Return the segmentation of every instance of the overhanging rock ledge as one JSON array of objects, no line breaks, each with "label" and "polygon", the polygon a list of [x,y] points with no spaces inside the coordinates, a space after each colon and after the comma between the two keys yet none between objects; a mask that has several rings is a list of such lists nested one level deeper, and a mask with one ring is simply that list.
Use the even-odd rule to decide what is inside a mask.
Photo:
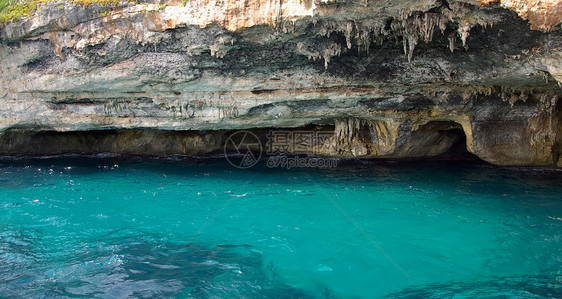
[{"label": "overhanging rock ledge", "polygon": [[489,163],[500,165],[562,167],[562,105],[558,100],[561,94],[562,66],[561,1],[490,1],[256,0],[230,0],[226,1],[198,1],[139,4],[122,2],[108,9],[96,4],[84,7],[62,2],[45,3],[31,17],[6,24],[0,30],[0,154],[44,154],[103,151],[138,154],[203,154],[218,151],[228,131],[244,129],[253,130],[319,128],[335,132],[320,152],[326,156],[368,158],[411,158],[439,156],[449,152],[461,142],[466,150]]}]

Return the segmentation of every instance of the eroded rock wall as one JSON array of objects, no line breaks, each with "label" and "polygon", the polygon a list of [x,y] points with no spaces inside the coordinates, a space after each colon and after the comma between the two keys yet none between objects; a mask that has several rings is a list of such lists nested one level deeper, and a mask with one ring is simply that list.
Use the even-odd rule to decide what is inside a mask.
[{"label": "eroded rock wall", "polygon": [[[0,111],[1,153],[38,153],[32,141],[53,142],[52,152],[91,152],[102,151],[157,154],[203,154],[215,151],[227,132],[240,129],[299,128],[315,125],[333,128],[334,134],[320,154],[339,157],[384,158],[428,157],[443,154],[458,143],[460,130],[468,151],[493,164],[547,166],[561,165],[560,81],[562,37],[557,13],[534,25],[518,16],[524,8],[508,10],[505,2],[482,5],[476,1],[190,1],[187,5],[121,4],[104,17],[98,13],[101,8],[93,5],[86,8],[56,3],[44,5],[33,17],[6,25],[0,32],[0,99],[4,107]],[[67,135],[83,137],[61,137],[55,132],[94,132]],[[106,141],[93,144],[87,136],[99,136]],[[157,146],[136,146],[147,142],[161,143]],[[559,7],[559,2],[549,2],[552,7]]]}]

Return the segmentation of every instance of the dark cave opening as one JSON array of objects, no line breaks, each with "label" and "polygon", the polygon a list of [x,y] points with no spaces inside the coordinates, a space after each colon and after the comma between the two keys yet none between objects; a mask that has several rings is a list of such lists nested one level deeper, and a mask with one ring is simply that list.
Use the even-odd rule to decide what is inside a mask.
[{"label": "dark cave opening", "polygon": [[[246,131],[254,135],[259,142],[244,145],[256,150],[261,147],[264,156],[277,154],[300,155],[314,155],[339,157],[340,153],[337,148],[337,143],[342,136],[337,136],[333,120],[292,128],[253,128],[237,130],[195,131],[177,131],[146,129],[117,129],[61,132],[53,131],[39,131],[21,128],[9,130],[0,135],[0,155],[27,155],[34,156],[68,154],[90,154],[109,153],[144,156],[184,155],[191,156],[214,156],[236,152],[243,135],[237,135],[234,143],[228,143],[229,138],[236,132]],[[380,159],[453,160],[478,160],[467,149],[465,132],[460,124],[450,121],[431,121],[426,124],[397,138],[402,141],[390,155],[377,156],[370,151],[358,158]],[[379,142],[367,124],[361,121],[361,126],[351,133],[351,138],[364,144],[368,148]]]},{"label": "dark cave opening", "polygon": [[407,156],[431,159],[456,160],[478,160],[480,159],[468,151],[467,146],[467,137],[461,124],[453,121],[431,121],[421,126],[416,130],[412,131],[406,143],[401,149]]}]

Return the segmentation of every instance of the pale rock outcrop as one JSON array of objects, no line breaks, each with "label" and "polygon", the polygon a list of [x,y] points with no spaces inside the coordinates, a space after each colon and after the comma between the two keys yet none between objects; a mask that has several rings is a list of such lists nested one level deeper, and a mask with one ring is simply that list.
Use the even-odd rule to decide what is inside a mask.
[{"label": "pale rock outcrop", "polygon": [[560,167],[562,146],[560,95],[562,34],[560,28],[560,1],[466,1],[268,0],[191,1],[169,5],[121,3],[103,17],[98,6],[83,7],[57,3],[44,4],[33,17],[5,25],[0,31],[0,99],[4,108],[0,111],[0,154],[45,154],[69,152],[114,152],[136,154],[206,154],[220,152],[225,139],[233,130],[248,129],[265,138],[268,128],[282,128],[290,130],[313,129],[333,132],[335,136],[324,141],[317,154],[339,157],[379,158],[411,158],[450,155],[463,149],[492,164]]}]

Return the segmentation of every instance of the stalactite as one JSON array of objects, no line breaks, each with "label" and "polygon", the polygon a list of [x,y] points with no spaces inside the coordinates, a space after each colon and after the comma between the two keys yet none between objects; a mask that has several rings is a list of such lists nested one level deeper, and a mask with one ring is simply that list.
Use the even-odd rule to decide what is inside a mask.
[{"label": "stalactite", "polygon": [[331,59],[331,57],[338,56],[341,54],[341,46],[338,44],[334,43],[324,50],[323,59],[324,57],[325,66],[326,71],[327,69]]},{"label": "stalactite", "polygon": [[344,119],[336,120],[335,125],[335,135],[336,141],[339,146],[346,146],[352,143],[355,138],[358,137],[363,126],[366,125],[366,121],[361,119],[353,118]]},{"label": "stalactite", "polygon": [[444,20],[444,16],[438,13],[429,12],[423,13],[417,12],[415,13],[404,11],[399,12],[399,20],[395,20],[391,25],[392,30],[399,33],[402,37],[403,41],[404,53],[410,63],[413,56],[413,51],[420,40],[426,42],[432,41],[434,32],[436,27],[440,28],[442,32],[445,30],[447,22]]},{"label": "stalactite", "polygon": [[385,123],[370,120],[351,117],[352,118],[339,119],[335,119],[334,141],[339,152],[346,155],[361,156],[372,154],[379,154],[382,152],[387,152],[393,148],[394,137]]},{"label": "stalactite", "polygon": [[[503,102],[508,102],[513,109],[515,104],[519,101],[526,102],[528,101],[531,95],[533,95],[534,91],[531,87],[519,87],[515,88],[507,86],[503,86],[498,90],[492,88],[486,95],[491,95],[493,91],[495,92],[499,92],[501,98]],[[544,95],[541,95],[540,100],[544,102]]]},{"label": "stalactite", "polygon": [[[405,58],[412,62],[414,50],[421,41],[427,43],[432,41],[437,27],[443,35],[449,25],[455,29],[463,44],[466,48],[470,30],[479,24],[484,27],[491,26],[498,21],[497,17],[484,11],[475,11],[466,3],[452,2],[447,8],[442,7],[438,12],[432,11],[425,12],[402,9],[398,12],[398,16],[393,19],[388,29],[386,19],[347,20],[343,22],[334,20],[324,21],[319,31],[320,35],[330,37],[333,32],[344,34],[346,41],[346,47],[350,50],[353,46],[353,37],[355,37],[359,51],[369,51],[371,42],[382,42],[389,37],[402,38]],[[457,46],[455,42],[456,37],[448,35],[449,50],[453,53]]]},{"label": "stalactite", "polygon": [[471,28],[470,24],[466,23],[461,23],[463,24],[459,24],[458,33],[462,41],[464,47],[465,45],[466,47],[466,42],[468,37],[470,33]]},{"label": "stalactite", "polygon": [[347,21],[346,28],[346,35],[345,33],[347,48],[350,49],[352,48],[352,44],[351,35],[353,31],[354,22],[352,21]]},{"label": "stalactite", "polygon": [[358,38],[359,44],[358,50],[360,50],[362,45],[365,51],[365,52],[369,53],[371,38],[370,39],[371,33],[368,31],[362,31]]},{"label": "stalactite", "polygon": [[408,58],[408,62],[411,62],[413,56],[413,52],[418,42],[418,37],[415,35],[411,35],[409,36],[408,37],[408,41],[409,51],[407,56]]},{"label": "stalactite", "polygon": [[456,37],[454,35],[450,35],[448,36],[449,44],[449,48],[451,53],[453,53],[455,49],[455,41]]}]

